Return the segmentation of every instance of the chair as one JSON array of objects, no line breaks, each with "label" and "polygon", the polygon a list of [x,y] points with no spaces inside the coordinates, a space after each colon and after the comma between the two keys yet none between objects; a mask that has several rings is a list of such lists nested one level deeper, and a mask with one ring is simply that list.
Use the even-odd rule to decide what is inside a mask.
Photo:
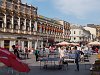
[{"label": "chair", "polygon": [[87,69],[90,69],[91,65],[89,58],[85,58],[84,60],[85,68],[86,70],[88,66],[89,68]]}]

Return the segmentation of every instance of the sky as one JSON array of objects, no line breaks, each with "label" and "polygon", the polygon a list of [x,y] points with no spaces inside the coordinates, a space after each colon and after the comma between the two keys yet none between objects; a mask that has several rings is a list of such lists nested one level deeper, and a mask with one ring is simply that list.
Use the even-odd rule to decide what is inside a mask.
[{"label": "sky", "polygon": [[83,25],[90,24],[98,24],[99,26],[100,22],[100,0],[22,0],[22,3],[27,3],[28,5],[32,5],[36,7],[38,7],[38,14],[41,15],[45,16],[45,17],[58,19],[66,21],[73,24]]}]

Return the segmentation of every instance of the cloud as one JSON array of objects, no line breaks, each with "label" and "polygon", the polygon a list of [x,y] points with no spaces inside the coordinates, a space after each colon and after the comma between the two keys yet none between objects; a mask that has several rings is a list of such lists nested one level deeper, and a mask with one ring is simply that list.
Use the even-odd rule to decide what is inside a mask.
[{"label": "cloud", "polygon": [[93,14],[98,14],[99,16],[100,10],[99,6],[100,8],[100,0],[51,0],[54,1],[54,4],[56,8],[57,9],[63,13],[68,15],[72,15],[78,18],[82,18],[83,19],[88,17],[88,15]]}]

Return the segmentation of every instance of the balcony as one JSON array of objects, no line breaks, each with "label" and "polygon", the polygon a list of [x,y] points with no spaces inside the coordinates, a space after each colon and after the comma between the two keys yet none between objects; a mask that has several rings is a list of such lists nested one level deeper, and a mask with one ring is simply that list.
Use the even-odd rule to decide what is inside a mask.
[{"label": "balcony", "polygon": [[12,3],[11,2],[7,2],[7,9],[12,10]]},{"label": "balcony", "polygon": [[0,1],[0,7],[3,7],[3,1]]},{"label": "balcony", "polygon": [[6,27],[5,32],[10,33],[12,32],[10,27],[9,29],[7,28]]},{"label": "balcony", "polygon": [[13,32],[14,33],[18,33],[18,29],[14,29]]},{"label": "balcony", "polygon": [[37,35],[37,33],[35,32],[31,32],[32,35]]},{"label": "balcony", "polygon": [[24,7],[25,8],[24,6],[21,6],[20,10],[22,10],[20,12],[24,13],[25,11]]},{"label": "balcony", "polygon": [[4,32],[4,29],[2,28],[0,28],[0,32]]},{"label": "balcony", "polygon": [[20,34],[24,34],[24,30],[20,30]]},{"label": "balcony", "polygon": [[26,34],[31,34],[31,31],[26,31],[25,35]]}]

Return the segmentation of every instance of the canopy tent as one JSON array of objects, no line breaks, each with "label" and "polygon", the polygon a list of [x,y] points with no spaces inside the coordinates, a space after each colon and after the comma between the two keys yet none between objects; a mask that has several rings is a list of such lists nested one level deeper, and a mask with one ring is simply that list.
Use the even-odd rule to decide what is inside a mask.
[{"label": "canopy tent", "polygon": [[79,43],[70,43],[71,46],[79,46]]},{"label": "canopy tent", "polygon": [[63,46],[70,45],[70,43],[64,41],[56,44],[57,45]]},{"label": "canopy tent", "polygon": [[100,44],[100,42],[96,41],[88,43],[88,45],[92,45],[99,46]]}]

